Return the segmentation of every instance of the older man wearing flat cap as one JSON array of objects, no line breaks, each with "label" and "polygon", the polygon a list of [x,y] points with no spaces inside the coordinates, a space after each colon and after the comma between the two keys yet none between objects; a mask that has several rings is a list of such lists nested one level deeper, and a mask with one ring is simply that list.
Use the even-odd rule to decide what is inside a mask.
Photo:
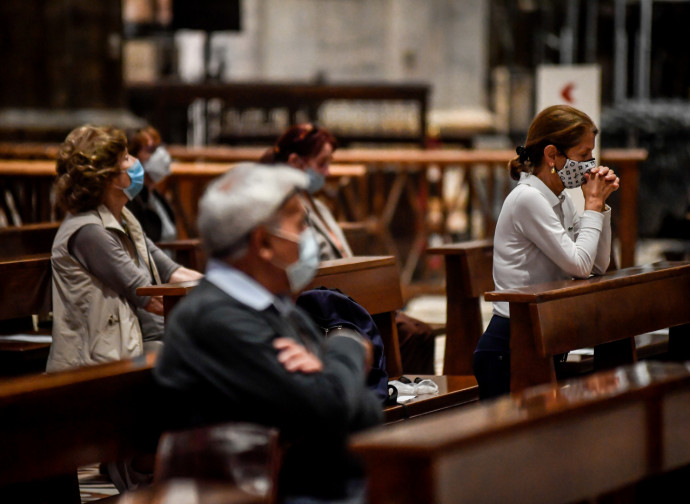
[{"label": "older man wearing flat cap", "polygon": [[364,478],[360,467],[346,450],[347,434],[382,422],[381,403],[365,385],[370,348],[364,339],[337,337],[324,340],[321,330],[293,304],[291,294],[297,293],[311,281],[319,264],[317,243],[306,223],[306,213],[297,194],[309,185],[306,173],[287,167],[267,167],[252,163],[241,163],[210,184],[200,202],[198,228],[209,259],[206,275],[199,285],[174,308],[167,325],[164,348],[157,361],[154,376],[174,405],[174,415],[182,425],[191,426],[229,421],[246,421],[277,427],[289,445],[281,470],[279,492],[283,502],[364,502]]}]

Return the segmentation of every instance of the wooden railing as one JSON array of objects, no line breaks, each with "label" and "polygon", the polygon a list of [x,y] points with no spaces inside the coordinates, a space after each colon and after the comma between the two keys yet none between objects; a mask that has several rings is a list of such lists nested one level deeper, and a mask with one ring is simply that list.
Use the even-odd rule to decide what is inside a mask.
[{"label": "wooden railing", "polygon": [[[508,150],[413,149],[338,149],[334,155],[334,176],[348,178],[346,202],[338,210],[340,220],[366,221],[379,244],[375,253],[393,254],[401,263],[401,280],[405,288],[412,283],[431,234],[445,236],[446,241],[456,241],[448,222],[449,215],[459,212],[467,217],[464,234],[467,239],[492,238],[497,216],[497,209],[512,186],[505,167],[515,153]],[[195,236],[196,202],[207,181],[227,169],[226,163],[259,159],[263,149],[251,148],[209,147],[191,148],[170,145],[169,149],[174,159],[172,176],[167,185],[177,196],[179,217],[186,228],[187,236]],[[621,177],[621,186],[615,197],[613,220],[614,234],[620,245],[620,267],[635,266],[635,252],[637,239],[639,163],[648,157],[644,149],[601,149],[602,163],[612,166]],[[11,188],[13,184],[21,184],[25,198],[17,203],[26,222],[51,220],[49,200],[54,166],[46,162],[22,160],[1,160],[0,165],[0,180]],[[412,208],[412,221],[402,228],[412,230],[411,245],[407,253],[401,252],[394,226],[398,221],[403,200]],[[445,189],[443,173],[447,170],[456,170],[458,183],[453,192]],[[362,174],[337,175],[337,170],[353,164],[362,166]],[[36,148],[34,155],[53,153],[52,149],[42,146]],[[436,194],[441,207],[430,208],[431,194]],[[481,216],[479,229],[474,229],[472,217],[475,213]],[[12,149],[0,145],[0,155],[12,156]],[[29,148],[17,151],[29,156]],[[450,198],[440,197],[449,192],[455,195]]]}]

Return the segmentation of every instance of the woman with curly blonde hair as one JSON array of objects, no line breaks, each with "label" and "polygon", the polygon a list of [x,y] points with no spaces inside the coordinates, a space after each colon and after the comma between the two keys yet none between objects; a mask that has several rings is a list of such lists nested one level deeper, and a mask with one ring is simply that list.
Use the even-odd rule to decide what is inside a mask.
[{"label": "woman with curly blonde hair", "polygon": [[139,223],[124,205],[140,191],[143,183],[143,170],[140,161],[128,154],[125,134],[119,129],[87,125],[74,129],[67,137],[58,152],[56,188],[57,204],[67,213],[53,241],[51,261],[53,272],[53,339],[47,366],[49,372],[136,356],[159,345],[163,334],[162,301],[158,298],[136,296],[136,288],[162,282],[191,280],[202,276],[199,272],[187,269],[172,261],[145,235]]}]

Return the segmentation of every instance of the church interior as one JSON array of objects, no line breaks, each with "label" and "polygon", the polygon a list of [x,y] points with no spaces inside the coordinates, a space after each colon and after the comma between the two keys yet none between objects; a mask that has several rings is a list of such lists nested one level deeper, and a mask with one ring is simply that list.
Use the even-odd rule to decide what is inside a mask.
[{"label": "church interior", "polygon": [[[684,35],[690,8],[685,0],[4,0],[0,4],[0,51],[7,73],[0,81],[0,417],[0,502],[37,504],[128,503],[408,503],[513,502],[599,504],[682,502],[690,463],[690,70]],[[325,133],[330,150],[311,212],[332,214],[334,256],[323,256],[303,289],[336,289],[367,310],[382,340],[389,395],[382,404],[380,425],[350,433],[346,448],[364,467],[367,491],[353,500],[298,500],[282,494],[285,445],[279,432],[242,423],[183,432],[159,427],[164,411],[155,373],[158,350],[148,352],[144,318],[136,328],[145,350],[48,373],[65,297],[74,296],[76,305],[99,306],[81,280],[65,290],[56,251],[73,212],[62,194],[67,139],[83,126],[116,129],[145,173],[144,192],[159,197],[155,232],[137,215],[145,236],[165,258],[146,259],[147,283],[131,287],[131,295],[159,300],[157,322],[167,338],[177,302],[184,303],[217,264],[203,223],[204,197],[212,183],[245,163],[261,164],[269,151],[278,160],[282,135],[294,127],[305,128],[297,142]],[[546,142],[528,156],[539,113],[554,105],[582,110],[595,131],[585,157],[612,171],[610,199],[597,200],[603,224],[593,224],[591,194],[585,186],[559,186],[554,200],[570,200],[576,224],[567,226],[560,206],[554,222],[588,269],[586,275],[571,274],[554,253],[538,252],[560,272],[544,282],[514,240],[504,241],[507,203],[528,177],[559,182],[553,162],[548,175]],[[485,399],[477,377],[477,351],[497,315],[509,326],[508,393]],[[583,244],[588,230],[596,226],[608,246],[604,271],[596,271],[600,250]],[[407,331],[426,333],[427,364],[417,367],[422,351],[408,346]],[[200,276],[160,276],[157,271],[172,263]],[[151,158],[165,150],[165,175],[148,172]],[[573,151],[552,144],[556,164],[573,159]],[[120,296],[136,323],[138,313],[153,310]],[[72,237],[64,239],[75,264],[93,264],[75,254]],[[531,170],[514,178],[512,168],[517,161]],[[276,161],[304,171],[294,156]],[[116,225],[126,237],[132,235],[123,217]],[[519,271],[501,276],[511,260]],[[130,249],[144,257],[132,236]]]}]

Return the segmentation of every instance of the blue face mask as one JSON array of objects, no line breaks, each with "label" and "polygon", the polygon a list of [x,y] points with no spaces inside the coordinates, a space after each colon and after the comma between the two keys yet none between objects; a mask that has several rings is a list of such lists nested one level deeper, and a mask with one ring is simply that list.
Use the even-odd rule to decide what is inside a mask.
[{"label": "blue face mask", "polygon": [[316,193],[324,186],[325,182],[325,175],[324,175],[309,167],[305,170],[308,177],[308,185],[306,189],[308,193],[312,195]]},{"label": "blue face mask", "polygon": [[126,188],[122,189],[129,200],[133,200],[140,192],[144,185],[144,170],[141,162],[137,159],[135,163],[127,169],[127,173],[132,183]]}]

